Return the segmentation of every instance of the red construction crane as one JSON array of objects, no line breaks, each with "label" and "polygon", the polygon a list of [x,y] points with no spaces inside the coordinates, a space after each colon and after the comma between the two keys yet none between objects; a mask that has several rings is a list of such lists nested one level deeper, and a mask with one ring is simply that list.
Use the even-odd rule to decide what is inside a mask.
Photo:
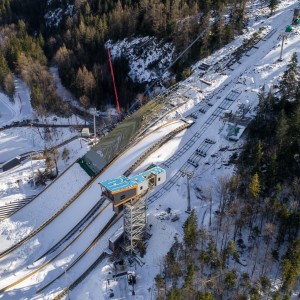
[{"label": "red construction crane", "polygon": [[109,48],[107,48],[109,60],[110,65],[110,69],[113,83],[115,96],[117,109],[120,123],[121,123],[122,119],[121,117],[120,106],[119,104],[117,91],[115,82],[113,69],[111,57],[110,53]]}]

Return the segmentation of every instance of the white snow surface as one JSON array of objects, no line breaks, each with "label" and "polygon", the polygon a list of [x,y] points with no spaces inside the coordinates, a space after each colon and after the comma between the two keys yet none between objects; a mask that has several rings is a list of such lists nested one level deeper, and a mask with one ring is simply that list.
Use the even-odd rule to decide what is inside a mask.
[{"label": "white snow surface", "polygon": [[9,123],[20,121],[31,118],[33,112],[31,108],[30,99],[30,93],[28,88],[23,81],[16,77],[14,79],[16,89],[14,98],[12,101],[4,94],[0,92],[0,126],[11,124]]},{"label": "white snow surface", "polygon": [[[243,141],[230,142],[221,134],[224,124],[222,120],[218,118],[211,124],[207,122],[220,104],[232,90],[241,92],[239,98],[231,104],[230,110],[236,111],[240,104],[248,104],[252,106],[249,115],[254,114],[259,88],[265,84],[267,89],[277,83],[293,53],[297,51],[300,44],[299,26],[290,34],[284,44],[283,61],[279,62],[281,43],[280,35],[292,19],[293,9],[299,5],[296,0],[283,1],[273,16],[265,18],[266,11],[253,5],[250,9],[252,17],[249,31],[216,53],[193,66],[193,73],[170,97],[173,104],[185,102],[179,109],[165,116],[155,128],[180,115],[186,116],[192,113],[198,113],[193,126],[179,134],[152,154],[135,170],[134,174],[142,171],[152,163],[161,164],[178,151],[205,126],[200,138],[174,162],[167,169],[167,183],[184,164],[205,138],[209,138],[217,142],[210,147],[206,157],[201,160],[199,168],[189,167],[194,174],[191,180],[191,203],[197,214],[199,225],[207,225],[209,221],[209,204],[201,199],[196,187],[212,188],[213,199],[217,198],[217,181],[220,176],[231,176],[234,170],[234,166],[225,164],[234,151],[242,145]],[[109,299],[109,294],[113,291],[116,299],[155,299],[154,276],[160,272],[162,259],[172,244],[176,235],[180,241],[183,235],[182,223],[186,220],[187,196],[186,178],[181,176],[170,190],[165,193],[148,207],[148,224],[152,224],[150,231],[152,235],[148,243],[146,255],[141,259],[145,264],[141,267],[137,264],[130,265],[126,262],[125,270],[134,270],[137,275],[137,283],[135,287],[135,297],[131,294],[132,287],[128,285],[126,277],[121,277],[117,280],[112,280],[114,269],[112,262],[108,259],[103,260],[69,295],[72,299]],[[0,286],[3,287],[17,280],[49,259],[49,256],[35,263],[35,259],[68,232],[100,197],[99,181],[119,176],[147,149],[163,136],[181,124],[176,118],[175,121],[154,131],[152,127],[140,142],[128,150],[91,184],[60,217],[19,248],[0,260],[1,272]],[[121,218],[74,267],[68,268],[97,234],[97,227],[103,228],[105,222],[113,216],[112,208],[110,204],[74,243],[47,266],[11,290],[0,295],[0,299],[49,299],[66,287],[82,274],[87,268],[108,246],[108,238],[123,225]],[[32,209],[24,208],[7,220],[0,222],[1,237],[0,252],[24,237],[61,207],[88,179],[87,175],[75,164],[61,177],[39,196],[41,200],[34,200],[30,205]],[[266,33],[276,29],[272,35],[257,44],[258,48],[248,51],[249,56],[244,56],[231,68],[216,72],[212,68],[207,71],[204,78],[212,83],[210,87],[199,80],[200,71],[197,67],[203,62],[212,65],[223,59],[230,59],[229,55],[247,38],[262,26],[266,26]],[[16,117],[16,110],[11,110],[9,105],[0,101],[0,105],[6,108],[5,112],[6,120]],[[63,275],[41,293],[35,294],[36,290],[44,286],[59,273]],[[211,105],[205,113],[199,113],[199,108],[204,98],[209,100]],[[165,210],[170,206],[172,215],[177,215],[179,220],[172,223]],[[244,267],[240,266],[239,272],[249,271]],[[227,146],[231,151],[218,151]],[[213,202],[213,211],[217,210],[217,203]],[[69,241],[64,243],[61,247],[67,247]],[[5,197],[9,197],[9,189]]]},{"label": "white snow surface", "polygon": [[[143,37],[139,38],[131,39],[126,39],[113,43],[109,40],[106,44],[106,47],[110,48],[110,51],[113,58],[118,58],[122,56],[128,59],[130,67],[129,77],[135,82],[144,83],[150,82],[156,79],[159,75],[159,70],[163,70],[167,68],[170,64],[172,60],[175,48],[171,43],[165,43],[159,42],[156,38],[150,37]],[[154,68],[155,63],[157,66]]]}]

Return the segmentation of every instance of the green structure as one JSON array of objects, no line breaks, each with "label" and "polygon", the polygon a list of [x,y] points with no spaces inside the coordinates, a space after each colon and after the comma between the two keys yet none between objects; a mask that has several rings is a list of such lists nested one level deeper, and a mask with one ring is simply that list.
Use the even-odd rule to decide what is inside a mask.
[{"label": "green structure", "polygon": [[94,176],[99,172],[115,158],[119,153],[125,149],[128,144],[137,134],[153,117],[159,110],[163,108],[163,104],[157,99],[155,99],[142,106],[142,107],[128,118],[127,118],[120,124],[112,130],[109,134],[105,136],[86,154],[77,161],[90,176]]},{"label": "green structure", "polygon": [[292,32],[294,28],[292,27],[294,26],[290,25],[288,27],[287,25],[285,32]]}]

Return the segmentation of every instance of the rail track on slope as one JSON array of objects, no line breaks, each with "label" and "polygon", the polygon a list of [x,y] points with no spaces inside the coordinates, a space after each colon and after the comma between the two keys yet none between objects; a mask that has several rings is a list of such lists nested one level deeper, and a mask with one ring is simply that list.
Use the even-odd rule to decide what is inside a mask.
[{"label": "rail track on slope", "polygon": [[[0,293],[4,293],[6,291],[10,290],[10,289],[24,281],[38,272],[43,269],[51,263],[62,254],[63,254],[65,250],[69,248],[76,240],[80,238],[83,234],[104,211],[110,206],[110,202],[107,203],[101,210],[96,213],[90,222],[81,230],[77,236],[54,256],[49,260],[43,263],[43,264],[33,271],[27,274],[21,278],[10,284],[0,289]],[[39,258],[39,259],[46,255],[46,252],[44,255]],[[114,218],[117,216],[115,215],[112,217]]]},{"label": "rail track on slope", "polygon": [[[53,279],[41,288],[36,291],[36,295],[43,291],[47,288],[53,283],[60,278],[67,272],[71,270],[84,256],[88,254],[91,249],[99,242],[105,233],[114,225],[123,217],[123,212],[119,214],[114,216],[104,227],[90,245],[75,259],[75,261],[70,264],[66,269]],[[100,255],[103,259],[103,251]],[[96,261],[98,261],[99,257],[98,257]]]},{"label": "rail track on slope", "polygon": [[[184,154],[195,145],[195,144],[201,137],[210,125],[227,109],[237,100],[241,92],[232,90],[217,107],[200,128],[187,142],[183,147],[162,164],[162,167],[168,168]],[[190,156],[188,159],[176,173],[165,183],[163,187],[153,194],[147,199],[147,203],[151,204],[172,188],[179,179],[185,175],[186,170],[191,166],[197,169],[199,165],[200,160],[206,156],[208,151],[212,146],[216,142],[211,139],[204,139],[197,148]]]}]

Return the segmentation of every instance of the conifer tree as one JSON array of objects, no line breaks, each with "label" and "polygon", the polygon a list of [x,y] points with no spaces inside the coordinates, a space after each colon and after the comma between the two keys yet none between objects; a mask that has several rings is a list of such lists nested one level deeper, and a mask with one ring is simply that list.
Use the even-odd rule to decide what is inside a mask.
[{"label": "conifer tree", "polygon": [[287,133],[289,128],[288,124],[284,110],[281,110],[279,118],[279,120],[277,128],[276,136],[280,147],[282,146],[287,136]]},{"label": "conifer tree", "polygon": [[277,0],[269,0],[269,4],[268,6],[271,12],[271,14],[272,16],[274,12],[279,4],[279,1]]},{"label": "conifer tree", "polygon": [[249,186],[249,190],[250,194],[255,200],[259,197],[260,191],[260,185],[258,173],[255,173],[252,177]]},{"label": "conifer tree", "polygon": [[184,228],[184,242],[187,249],[191,250],[196,246],[197,240],[197,218],[195,210],[193,209],[190,216],[188,217],[183,226]]},{"label": "conifer tree", "polygon": [[209,292],[198,292],[196,298],[196,300],[214,300],[214,299],[213,295]]},{"label": "conifer tree", "polygon": [[293,53],[292,57],[288,65],[286,70],[283,75],[280,82],[280,90],[282,94],[282,100],[285,101],[295,101],[296,99],[297,92],[299,88],[299,83],[300,81],[299,76],[298,65],[297,52]]},{"label": "conifer tree", "polygon": [[300,238],[297,238],[293,243],[291,247],[289,248],[285,259],[283,260],[282,265],[282,271],[283,287],[282,285],[283,290],[290,292],[295,286],[297,280],[300,275]]}]

